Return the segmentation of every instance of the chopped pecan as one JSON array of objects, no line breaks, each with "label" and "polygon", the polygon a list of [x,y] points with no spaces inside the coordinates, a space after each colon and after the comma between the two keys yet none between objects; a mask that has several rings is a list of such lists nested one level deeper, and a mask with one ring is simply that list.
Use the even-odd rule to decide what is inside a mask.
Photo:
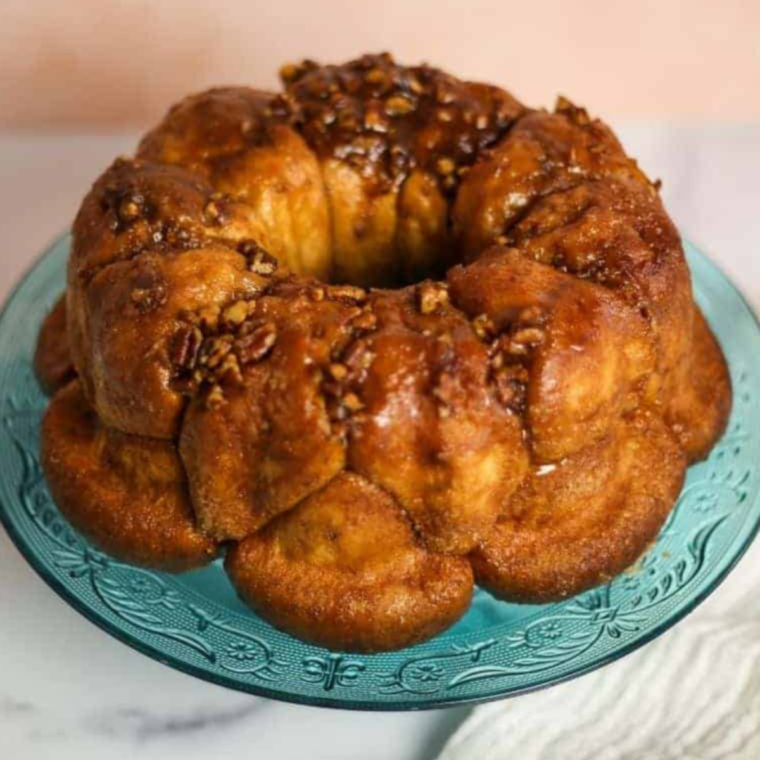
[{"label": "chopped pecan", "polygon": [[231,350],[231,340],[227,335],[208,339],[203,343],[198,360],[198,363],[207,367],[212,370],[219,366],[227,355]]},{"label": "chopped pecan", "polygon": [[487,314],[481,314],[472,320],[472,326],[477,336],[482,340],[488,340],[493,338],[496,333],[496,328],[493,322]]},{"label": "chopped pecan", "polygon": [[417,286],[417,294],[418,308],[423,315],[433,314],[448,303],[449,299],[447,287],[444,283],[426,281]]},{"label": "chopped pecan", "polygon": [[364,408],[364,404],[356,394],[352,392],[348,392],[342,399],[343,406],[351,412],[356,412],[361,410]]},{"label": "chopped pecan", "polygon": [[335,380],[340,381],[344,380],[347,376],[349,371],[345,364],[334,362],[329,365],[329,371],[331,375]]},{"label": "chopped pecan", "polygon": [[413,102],[403,95],[399,94],[389,97],[385,102],[385,112],[392,117],[402,116],[411,112],[415,107]]},{"label": "chopped pecan", "polygon": [[251,308],[251,302],[243,300],[239,300],[224,309],[222,316],[225,323],[232,326],[240,325],[247,317]]},{"label": "chopped pecan", "polygon": [[277,259],[266,251],[260,248],[253,256],[250,260],[249,269],[256,274],[266,277],[270,276],[276,272],[278,265]]},{"label": "chopped pecan", "polygon": [[141,314],[145,314],[165,304],[168,296],[166,284],[162,281],[158,281],[145,288],[140,287],[133,289],[130,295],[131,300]]},{"label": "chopped pecan", "polygon": [[207,394],[205,399],[207,408],[212,409],[217,409],[226,402],[222,388],[217,384],[212,386]]},{"label": "chopped pecan", "polygon": [[367,297],[367,292],[361,287],[350,285],[335,285],[330,287],[329,292],[330,296],[335,298],[348,300],[360,303],[363,303]]},{"label": "chopped pecan", "polygon": [[514,332],[511,337],[511,342],[519,345],[531,347],[541,344],[544,340],[545,335],[543,330],[537,327],[524,327]]},{"label": "chopped pecan", "polygon": [[370,309],[366,308],[362,312],[353,318],[350,322],[351,328],[360,332],[364,332],[374,330],[377,326],[377,317]]},{"label": "chopped pecan", "polygon": [[219,378],[229,382],[241,383],[243,378],[238,358],[234,353],[227,353],[217,370],[216,373]]},{"label": "chopped pecan", "polygon": [[271,351],[276,342],[277,336],[276,326],[272,322],[267,322],[254,329],[249,333],[235,341],[234,347],[237,356],[242,366],[260,361],[266,357]]},{"label": "chopped pecan", "polygon": [[171,342],[169,350],[169,358],[174,367],[179,371],[189,371],[195,368],[197,361],[199,352],[203,338],[201,331],[197,327],[190,325],[183,325],[174,335]]}]

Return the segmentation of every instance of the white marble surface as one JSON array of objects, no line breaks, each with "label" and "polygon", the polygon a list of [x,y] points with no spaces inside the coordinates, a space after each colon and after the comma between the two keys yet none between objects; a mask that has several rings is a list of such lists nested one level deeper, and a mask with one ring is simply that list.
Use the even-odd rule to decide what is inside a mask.
[{"label": "white marble surface", "polygon": [[[400,714],[353,713],[287,705],[234,693],[178,673],[137,653],[109,637],[72,611],[31,571],[0,528],[0,758],[24,760],[50,757],[106,760],[128,758],[246,758],[352,760],[430,760],[437,755],[448,734],[467,716],[468,709]],[[682,230],[721,264],[758,310],[760,301],[760,126],[638,124],[618,125],[621,138],[647,171],[663,178],[665,200]],[[131,150],[132,136],[0,136],[0,299],[4,296],[42,248],[69,223],[88,184],[114,155]],[[715,595],[743,592],[742,566],[760,562],[760,546],[753,549],[730,582]],[[531,696],[538,711],[551,692]],[[625,730],[625,715],[618,729]]]}]

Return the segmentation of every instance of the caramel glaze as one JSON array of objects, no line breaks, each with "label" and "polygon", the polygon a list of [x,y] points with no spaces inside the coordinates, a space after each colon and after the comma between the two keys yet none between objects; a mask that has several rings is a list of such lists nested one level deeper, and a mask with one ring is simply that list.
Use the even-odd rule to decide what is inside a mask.
[{"label": "caramel glaze", "polygon": [[[373,650],[399,647],[430,636],[464,612],[471,589],[470,562],[478,582],[507,599],[545,602],[605,581],[634,561],[655,536],[676,498],[687,463],[706,456],[726,425],[732,394],[723,355],[694,301],[680,240],[659,199],[657,184],[649,181],[604,124],[561,97],[554,112],[528,109],[499,87],[463,82],[428,66],[402,67],[384,53],[333,67],[308,62],[283,68],[284,93],[272,94],[241,87],[216,88],[183,100],[142,140],[135,159],[118,159],[94,184],[75,221],[66,303],[51,315],[42,331],[36,361],[39,376],[50,390],[71,376],[59,337],[65,324],[78,381],[57,393],[43,428],[43,462],[54,493],[72,522],[111,553],[149,565],[179,568],[206,560],[218,542],[237,542],[226,563],[242,597],[275,625],[327,646]],[[119,507],[124,492],[154,492],[139,471],[155,457],[176,480],[141,527]],[[94,440],[103,438],[141,463],[133,468],[117,467]],[[60,421],[80,419],[86,441]]]}]

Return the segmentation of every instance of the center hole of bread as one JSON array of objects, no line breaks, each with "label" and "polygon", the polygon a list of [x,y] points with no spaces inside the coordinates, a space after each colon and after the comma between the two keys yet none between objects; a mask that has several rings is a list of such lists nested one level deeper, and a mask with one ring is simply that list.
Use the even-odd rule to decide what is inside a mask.
[{"label": "center hole of bread", "polygon": [[402,248],[389,246],[367,252],[357,248],[354,252],[333,251],[330,269],[324,276],[318,278],[330,284],[359,286],[365,288],[398,288],[419,283],[427,279],[439,280],[444,279],[447,271],[456,261],[451,251],[442,246],[436,250],[428,252],[424,258],[417,257],[411,252]]}]

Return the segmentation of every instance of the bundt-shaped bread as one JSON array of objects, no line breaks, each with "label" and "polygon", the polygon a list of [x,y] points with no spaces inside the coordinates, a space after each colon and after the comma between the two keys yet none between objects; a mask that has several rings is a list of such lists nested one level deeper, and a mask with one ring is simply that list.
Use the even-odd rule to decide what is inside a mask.
[{"label": "bundt-shaped bread", "polygon": [[74,525],[117,558],[176,571],[208,562],[227,541],[226,567],[242,598],[276,626],[324,646],[369,651],[401,647],[434,635],[464,613],[474,580],[504,599],[531,602],[559,599],[610,579],[636,560],[656,535],[678,496],[687,463],[706,456],[726,425],[732,393],[721,351],[695,304],[679,235],[662,207],[658,192],[605,125],[562,98],[553,113],[526,108],[500,88],[458,80],[430,67],[401,67],[385,54],[331,67],[308,62],[283,68],[284,93],[272,94],[241,87],[216,89],[182,100],[141,142],[135,159],[118,159],[95,183],[75,220],[66,299],[43,325],[35,363],[45,389],[59,388],[43,422],[43,465],[56,501]]}]

